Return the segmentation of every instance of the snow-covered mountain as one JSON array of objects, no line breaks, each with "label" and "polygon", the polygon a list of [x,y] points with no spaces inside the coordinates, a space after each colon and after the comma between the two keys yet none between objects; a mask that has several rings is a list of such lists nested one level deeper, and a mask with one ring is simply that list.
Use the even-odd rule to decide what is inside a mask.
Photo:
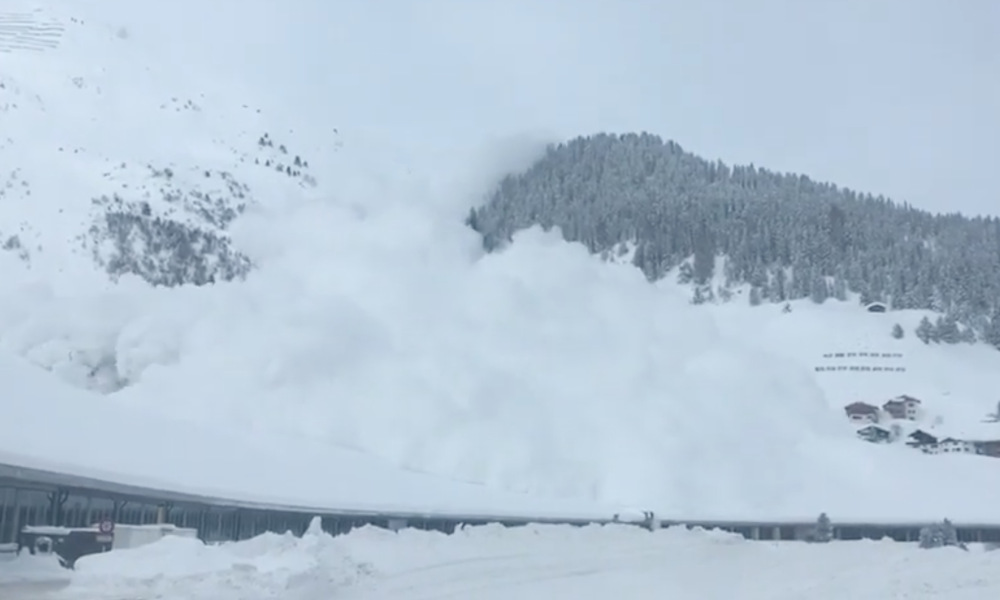
[{"label": "snow-covered mountain", "polygon": [[113,281],[131,274],[153,285],[201,284],[243,278],[252,267],[249,257],[233,247],[228,231],[235,218],[256,205],[258,194],[294,194],[297,189],[316,186],[306,157],[284,143],[280,133],[264,130],[259,109],[238,100],[238,95],[215,93],[200,84],[190,69],[176,74],[177,66],[133,43],[128,27],[72,15],[101,6],[48,3],[14,3],[23,9],[0,14],[0,48],[4,53],[4,69],[0,77],[0,102],[4,123],[0,152],[4,166],[1,211],[3,248],[34,273],[80,273],[92,265]]},{"label": "snow-covered mountain", "polygon": [[[553,232],[523,231],[504,252],[487,255],[463,218],[499,173],[524,166],[538,146],[530,140],[509,142],[470,156],[468,148],[389,138],[318,110],[307,78],[294,93],[267,86],[269,76],[286,86],[292,66],[284,58],[263,63],[249,19],[266,20],[267,2],[238,13],[226,2],[170,14],[129,3],[11,0],[0,15],[0,189],[1,347],[73,386],[93,391],[90,401],[195,421],[206,429],[252,431],[262,439],[293,437],[362,450],[407,467],[510,489],[661,508],[664,514],[737,518],[751,515],[860,517],[983,518],[993,510],[987,499],[1000,488],[999,461],[974,456],[925,456],[905,448],[860,444],[841,407],[852,400],[880,401],[907,392],[956,423],[984,415],[996,406],[997,354],[986,349],[931,347],[890,337],[891,320],[915,315],[872,315],[846,303],[796,308],[693,307],[689,291],[666,281],[652,286],[635,267],[602,261]],[[816,372],[826,352],[899,348],[908,370],[890,373]],[[60,413],[56,398],[38,397],[39,410]],[[279,46],[278,33],[261,44]]]}]

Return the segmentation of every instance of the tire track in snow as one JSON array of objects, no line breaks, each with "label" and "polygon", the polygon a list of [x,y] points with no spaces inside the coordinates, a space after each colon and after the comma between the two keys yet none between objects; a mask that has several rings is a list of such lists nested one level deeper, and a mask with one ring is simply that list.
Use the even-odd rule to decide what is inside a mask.
[{"label": "tire track in snow", "polygon": [[69,584],[64,581],[52,581],[52,582],[0,583],[0,599],[5,600],[44,600],[50,597],[54,593],[63,589]]},{"label": "tire track in snow", "polygon": [[435,563],[390,574],[380,581],[361,586],[351,592],[360,592],[358,598],[369,600],[456,600],[479,597],[489,593],[542,583],[605,574],[617,571],[647,568],[651,562],[655,564],[666,559],[663,548],[646,546],[641,548],[617,548],[613,551],[575,553],[568,556],[560,556],[542,553],[486,556]]},{"label": "tire track in snow", "polygon": [[48,18],[36,13],[0,12],[0,53],[11,53],[17,51],[30,51],[39,52],[57,48],[65,31],[65,27],[56,19]]}]

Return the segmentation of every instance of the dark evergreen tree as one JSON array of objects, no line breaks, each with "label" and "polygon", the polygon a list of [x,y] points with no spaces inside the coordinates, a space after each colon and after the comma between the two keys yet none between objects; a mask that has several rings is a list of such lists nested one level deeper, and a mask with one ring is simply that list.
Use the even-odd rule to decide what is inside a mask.
[{"label": "dark evergreen tree", "polygon": [[938,342],[950,344],[955,344],[961,342],[961,333],[959,329],[957,321],[951,314],[938,317],[934,326],[934,333],[932,337]]},{"label": "dark evergreen tree", "polygon": [[834,529],[831,521],[825,512],[818,517],[811,541],[822,543],[826,543],[832,541],[834,538]]},{"label": "dark evergreen tree", "polygon": [[692,241],[693,255],[692,265],[693,279],[696,285],[702,285],[710,281],[714,275],[714,271],[716,254],[714,236],[714,231],[704,222],[699,225]]},{"label": "dark evergreen tree", "polygon": [[994,309],[987,322],[983,332],[982,340],[1000,350],[1000,303]]},{"label": "dark evergreen tree", "polygon": [[916,337],[926,344],[930,343],[934,330],[934,325],[927,316],[924,316],[919,323],[915,331]]},{"label": "dark evergreen tree", "polygon": [[846,281],[844,278],[835,278],[832,288],[832,296],[839,301],[846,301],[848,296],[848,291]]},{"label": "dark evergreen tree", "polygon": [[894,324],[892,329],[891,334],[894,339],[902,339],[905,335],[904,331],[902,327],[899,323]]},{"label": "dark evergreen tree", "polygon": [[915,331],[916,337],[926,344],[930,343],[935,338],[935,327],[927,316],[924,316],[919,323]]},{"label": "dark evergreen tree", "polygon": [[811,279],[810,290],[810,297],[812,301],[818,304],[821,304],[829,298],[830,292],[828,284],[824,276],[815,273]]}]

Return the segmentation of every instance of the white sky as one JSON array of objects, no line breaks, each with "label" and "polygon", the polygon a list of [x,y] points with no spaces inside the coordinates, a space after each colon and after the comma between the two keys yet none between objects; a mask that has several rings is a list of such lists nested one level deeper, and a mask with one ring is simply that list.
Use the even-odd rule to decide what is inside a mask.
[{"label": "white sky", "polygon": [[[276,101],[301,108],[300,115],[322,111],[344,126],[378,126],[427,144],[470,141],[488,134],[541,133],[559,138],[605,130],[647,130],[678,141],[686,148],[707,157],[800,172],[933,210],[1000,213],[1000,196],[994,170],[1000,151],[1000,4],[993,0],[360,0],[219,0],[181,17],[186,43],[211,32],[219,17],[260,41],[256,48],[237,47],[238,57],[250,64],[275,59],[283,61],[281,76],[264,68]],[[131,10],[150,10],[150,3],[132,3]],[[176,38],[177,28],[164,28]]]}]

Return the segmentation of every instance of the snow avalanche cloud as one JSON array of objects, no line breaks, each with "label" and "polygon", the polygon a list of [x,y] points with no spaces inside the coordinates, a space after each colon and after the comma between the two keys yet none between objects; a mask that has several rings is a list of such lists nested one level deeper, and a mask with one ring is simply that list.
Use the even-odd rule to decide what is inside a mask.
[{"label": "snow avalanche cloud", "polygon": [[[463,218],[501,172],[526,165],[540,146],[532,139],[490,144],[482,151],[404,143],[329,122],[330,115],[310,114],[307,127],[296,127],[296,106],[274,111],[265,88],[252,89],[233,72],[176,56],[149,21],[122,3],[111,17],[90,4],[18,1],[0,42],[5,69],[0,74],[0,178],[1,255],[0,345],[75,385],[95,390],[93,402],[119,402],[201,421],[208,427],[251,429],[266,437],[297,436],[361,449],[410,467],[517,490],[656,506],[687,515],[775,510],[818,512],[822,495],[868,488],[866,452],[840,424],[807,372],[756,348],[746,348],[718,328],[710,311],[694,309],[681,291],[649,284],[634,267],[603,263],[555,232],[524,231],[505,252],[487,255]],[[250,65],[249,72],[283,65]]]}]

